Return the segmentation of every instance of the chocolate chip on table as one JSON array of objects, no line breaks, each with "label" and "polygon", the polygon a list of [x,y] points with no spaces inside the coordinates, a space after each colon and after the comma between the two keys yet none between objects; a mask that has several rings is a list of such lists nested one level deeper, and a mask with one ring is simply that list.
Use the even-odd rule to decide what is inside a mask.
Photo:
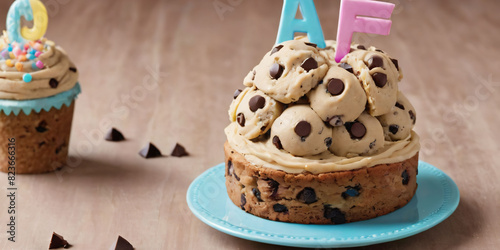
[{"label": "chocolate chip on table", "polygon": [[297,194],[296,198],[297,200],[306,204],[310,204],[316,202],[317,200],[316,194],[314,189],[310,188],[311,187],[307,187],[305,188]]},{"label": "chocolate chip on table", "polygon": [[69,248],[71,245],[60,235],[54,232],[53,233],[50,243],[49,248],[50,249],[67,248]]},{"label": "chocolate chip on table", "polygon": [[357,49],[366,50],[366,47],[363,45],[359,45],[358,44]]},{"label": "chocolate chip on table", "polygon": [[337,208],[332,208],[331,205],[327,205],[329,204],[325,205],[324,206],[324,217],[331,220],[334,224],[342,224],[346,222],[345,214],[339,209]]},{"label": "chocolate chip on table", "polygon": [[372,77],[374,81],[376,86],[381,88],[385,86],[387,82],[387,75],[385,73],[381,73],[377,72],[373,74]]},{"label": "chocolate chip on table", "polygon": [[332,142],[333,142],[331,137],[329,137],[324,140],[325,142],[326,147],[329,148],[330,148],[331,144],[332,146]]},{"label": "chocolate chip on table", "polygon": [[301,65],[302,68],[308,72],[313,69],[314,69],[318,68],[318,64],[316,60],[314,58],[310,57],[304,61]]},{"label": "chocolate chip on table", "polygon": [[238,123],[241,127],[244,127],[245,125],[245,117],[243,113],[239,113],[237,116],[237,119],[236,119]]},{"label": "chocolate chip on table", "polygon": [[118,241],[117,239],[115,250],[134,250],[134,248],[131,243],[130,244],[127,240],[120,236],[118,236]]},{"label": "chocolate chip on table", "polygon": [[368,67],[370,70],[374,68],[381,67],[385,66],[384,65],[383,59],[379,56],[374,56],[370,58],[369,58],[367,62],[368,66]]},{"label": "chocolate chip on table", "polygon": [[265,98],[259,95],[255,95],[257,96],[252,97],[249,102],[249,107],[252,112],[256,112],[259,109],[263,109],[266,103],[266,102]]},{"label": "chocolate chip on table", "polygon": [[389,59],[392,61],[398,71],[399,71],[399,67],[398,60],[396,59],[391,59],[393,58]]},{"label": "chocolate chip on table", "polygon": [[269,72],[272,79],[279,79],[281,76],[284,70],[284,67],[281,65],[277,63],[274,63],[271,67]]},{"label": "chocolate chip on table", "polygon": [[76,73],[77,72],[77,68],[73,67],[70,67],[69,70]]},{"label": "chocolate chip on table", "polygon": [[316,48],[317,46],[317,44],[308,42],[305,42],[306,45]]},{"label": "chocolate chip on table", "polygon": [[411,110],[409,110],[410,119],[414,120],[413,121],[413,124],[417,123],[416,122],[416,117],[413,111]]},{"label": "chocolate chip on table", "polygon": [[231,160],[228,160],[227,165],[227,175],[230,176],[232,175],[233,171],[233,165]]},{"label": "chocolate chip on table", "polygon": [[284,205],[278,203],[274,205],[273,206],[273,210],[276,212],[288,212],[288,208]]},{"label": "chocolate chip on table", "polygon": [[352,139],[360,139],[364,137],[366,133],[366,128],[362,123],[358,122],[349,122],[351,123],[346,123],[346,128],[350,135]]},{"label": "chocolate chip on table", "polygon": [[59,81],[54,78],[51,78],[49,82],[50,87],[53,88],[57,88],[59,84]]},{"label": "chocolate chip on table", "polygon": [[401,178],[402,176],[402,184],[404,185],[408,185],[409,181],[409,177],[410,178],[407,171],[408,170],[404,170],[402,173]]},{"label": "chocolate chip on table", "polygon": [[116,142],[125,140],[125,138],[121,132],[115,128],[111,128],[106,134],[105,136],[105,140],[108,141]]},{"label": "chocolate chip on table", "polygon": [[348,71],[349,72],[354,74],[354,72],[352,66],[346,63],[340,63],[339,66],[340,67]]},{"label": "chocolate chip on table", "polygon": [[399,130],[399,126],[395,124],[391,124],[389,127],[389,131],[393,134],[396,135]]},{"label": "chocolate chip on table", "polygon": [[281,150],[282,149],[283,149],[281,142],[278,136],[274,136],[272,141],[273,143],[276,147],[277,148]]},{"label": "chocolate chip on table", "polygon": [[342,121],[342,117],[337,115],[338,116],[332,116],[334,117],[330,118],[327,120],[330,125],[333,126],[340,126],[344,124],[343,119]]},{"label": "chocolate chip on table", "polygon": [[261,194],[258,188],[253,188],[252,191],[254,195],[260,203],[261,202],[263,201],[261,198]]},{"label": "chocolate chip on table", "polygon": [[398,102],[396,102],[395,106],[403,110],[405,110],[405,109],[404,105]]},{"label": "chocolate chip on table", "polygon": [[330,94],[334,96],[340,95],[344,90],[345,86],[342,80],[341,79],[333,78],[329,80],[327,87],[327,89]]},{"label": "chocolate chip on table", "polygon": [[271,52],[270,55],[271,55],[277,52],[283,48],[285,46],[281,45],[277,45],[279,46],[274,47]]},{"label": "chocolate chip on table", "polygon": [[42,120],[35,129],[36,129],[37,132],[42,133],[46,132],[48,130],[47,125],[48,125],[46,121],[44,120]]},{"label": "chocolate chip on table", "polygon": [[237,89],[234,93],[233,95],[233,99],[235,99],[241,94],[242,90],[241,89]]},{"label": "chocolate chip on table", "polygon": [[240,198],[241,202],[240,207],[244,210],[245,210],[244,205],[245,207],[247,200],[246,202],[246,197],[244,193],[241,194],[241,200]]},{"label": "chocolate chip on table", "polygon": [[294,130],[297,135],[304,138],[310,135],[312,128],[310,123],[306,121],[301,121],[295,126]]},{"label": "chocolate chip on table", "polygon": [[186,150],[181,144],[177,143],[176,144],[172,152],[171,151],[171,156],[178,157],[189,156],[189,154]]},{"label": "chocolate chip on table", "polygon": [[346,191],[345,191],[340,195],[345,199],[347,199],[349,197],[354,197],[359,196],[360,192],[359,194],[360,187],[361,186],[357,185],[353,187],[352,186],[348,186],[346,187]]},{"label": "chocolate chip on table", "polygon": [[150,143],[144,147],[139,153],[142,157],[147,159],[151,158],[160,157],[162,156],[162,153],[160,151],[154,144]]}]

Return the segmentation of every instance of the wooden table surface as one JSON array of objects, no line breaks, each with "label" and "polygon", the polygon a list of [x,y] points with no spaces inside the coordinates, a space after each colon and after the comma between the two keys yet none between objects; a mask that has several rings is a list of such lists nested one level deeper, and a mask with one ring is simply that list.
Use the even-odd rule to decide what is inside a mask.
[{"label": "wooden table surface", "polygon": [[[0,193],[0,249],[47,249],[53,231],[62,235],[73,245],[73,249],[109,249],[120,234],[138,249],[285,249],[276,246],[247,241],[224,234],[204,224],[191,213],[186,203],[186,191],[193,179],[210,167],[223,161],[224,127],[228,124],[227,111],[234,89],[242,87],[242,79],[272,46],[276,37],[282,1],[176,0],[108,1],[44,0],[50,15],[47,37],[65,48],[78,67],[83,91],[76,106],[70,149],[70,166],[57,173],[18,177],[17,217],[17,243],[6,241],[7,205],[6,191]],[[356,35],[355,41],[375,45],[398,58],[406,76],[400,86],[417,110],[418,118],[416,129],[422,139],[421,159],[439,167],[454,179],[461,192],[460,203],[455,213],[442,223],[427,231],[405,239],[369,247],[372,249],[497,249],[500,242],[500,167],[495,158],[500,150],[500,133],[496,132],[500,123],[500,60],[500,1],[482,0],[471,2],[447,0],[396,0],[391,36]],[[315,0],[326,38],[335,39],[339,1]],[[138,156],[138,151],[150,140],[168,155],[177,141],[183,144],[192,155],[184,158],[168,157],[146,160]],[[129,140],[111,144],[102,139],[103,133],[111,126],[119,128]],[[2,1],[0,5],[0,20],[4,20],[11,1]],[[222,3],[231,7],[225,12],[217,12],[213,3]],[[7,176],[0,173],[0,189],[7,190]]]}]

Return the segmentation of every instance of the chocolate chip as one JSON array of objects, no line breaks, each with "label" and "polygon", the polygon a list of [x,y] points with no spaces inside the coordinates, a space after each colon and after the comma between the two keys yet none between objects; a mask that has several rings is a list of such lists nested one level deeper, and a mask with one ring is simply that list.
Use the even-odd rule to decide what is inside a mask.
[{"label": "chocolate chip", "polygon": [[272,79],[279,79],[281,76],[284,70],[284,67],[279,64],[275,63],[271,66],[270,71],[270,75]]},{"label": "chocolate chip", "polygon": [[73,67],[70,67],[69,70],[76,73],[77,71],[77,69]]},{"label": "chocolate chip", "polygon": [[331,205],[327,205],[329,204],[325,205],[324,206],[324,217],[331,220],[334,224],[342,224],[346,222],[345,215],[340,209],[336,208],[332,208]]},{"label": "chocolate chip", "polygon": [[297,135],[301,137],[306,137],[310,135],[312,129],[310,123],[306,121],[301,121],[296,125],[294,130]]},{"label": "chocolate chip", "polygon": [[351,122],[345,124],[346,128],[348,131],[352,139],[359,139],[363,138],[366,133],[366,128],[362,123],[358,122]]},{"label": "chocolate chip", "polygon": [[259,109],[264,108],[266,102],[265,98],[259,95],[255,95],[257,96],[252,97],[249,102],[249,107],[252,112],[256,112]]},{"label": "chocolate chip", "polygon": [[273,143],[276,147],[277,148],[281,150],[282,149],[283,149],[281,142],[278,136],[274,136],[272,141]]},{"label": "chocolate chip", "polygon": [[244,206],[246,205],[246,197],[244,193],[242,193],[241,196],[241,203],[240,207],[244,210],[245,210]]},{"label": "chocolate chip", "polygon": [[405,109],[404,105],[400,104],[402,103],[396,102],[395,106],[403,110],[405,110]]},{"label": "chocolate chip", "polygon": [[325,142],[326,147],[329,148],[330,148],[330,147],[332,144],[332,139],[333,138],[329,137],[324,140]]},{"label": "chocolate chip", "polygon": [[233,95],[233,99],[235,99],[241,94],[242,90],[241,89],[237,89],[234,93]]},{"label": "chocolate chip", "polygon": [[389,131],[393,134],[395,135],[399,130],[399,126],[395,124],[393,124],[389,126]]},{"label": "chocolate chip", "polygon": [[366,47],[363,45],[359,45],[358,44],[357,49],[366,50]]},{"label": "chocolate chip", "polygon": [[346,63],[340,63],[339,66],[340,67],[348,71],[349,72],[354,74],[354,72],[352,66]]},{"label": "chocolate chip", "polygon": [[65,143],[64,143],[60,145],[55,149],[55,153],[58,154],[59,154],[65,145]]},{"label": "chocolate chip", "polygon": [[340,95],[344,90],[345,86],[342,80],[335,78],[333,78],[329,80],[327,87],[328,92],[332,95],[335,96]]},{"label": "chocolate chip", "polygon": [[69,248],[71,245],[60,235],[54,232],[53,233],[50,243],[49,248],[50,249],[65,248]]},{"label": "chocolate chip", "polygon": [[270,197],[275,198],[276,198],[277,193],[279,188],[279,183],[276,181],[272,179],[266,179],[267,182],[270,189],[271,193]]},{"label": "chocolate chip", "polygon": [[399,71],[399,67],[398,60],[396,59],[392,59],[391,57],[391,60],[395,66],[398,71]]},{"label": "chocolate chip", "polygon": [[308,72],[313,69],[314,69],[318,68],[318,64],[316,60],[314,58],[310,57],[304,61],[301,65],[302,68]]},{"label": "chocolate chip", "polygon": [[413,121],[413,124],[417,123],[416,122],[416,116],[412,110],[409,110],[410,119],[414,120]]},{"label": "chocolate chip", "polygon": [[46,132],[48,130],[46,121],[44,120],[42,120],[35,129],[36,129],[37,132],[42,133]]},{"label": "chocolate chip", "polygon": [[316,48],[317,46],[317,44],[313,43],[305,42],[306,45]]},{"label": "chocolate chip", "polygon": [[369,144],[369,148],[372,149],[375,147],[376,143],[376,139]]},{"label": "chocolate chip", "polygon": [[116,244],[115,250],[134,250],[134,248],[127,240],[120,236],[119,236],[117,241]]},{"label": "chocolate chip", "polygon": [[243,113],[239,113],[237,116],[237,123],[242,127],[246,126],[245,125],[245,117]]},{"label": "chocolate chip", "polygon": [[261,198],[261,194],[259,190],[257,189],[259,188],[253,188],[252,191],[254,195],[260,203],[261,202],[263,201]]},{"label": "chocolate chip", "polygon": [[171,156],[179,157],[188,156],[189,156],[189,154],[183,146],[178,143],[176,143],[176,144],[172,152],[171,151]]},{"label": "chocolate chip", "polygon": [[316,194],[314,189],[310,188],[311,187],[307,187],[305,188],[297,194],[296,198],[297,200],[306,204],[310,204],[316,202],[317,200]]},{"label": "chocolate chip", "polygon": [[294,103],[297,104],[309,104],[310,102],[309,103],[309,98],[305,95],[301,97],[300,97],[298,101]]},{"label": "chocolate chip", "polygon": [[279,46],[274,47],[271,52],[270,55],[271,55],[277,52],[283,48],[285,46],[281,45],[277,45]]},{"label": "chocolate chip", "polygon": [[51,78],[49,82],[50,87],[53,88],[57,88],[59,83],[55,78]]},{"label": "chocolate chip", "polygon": [[233,174],[236,180],[239,181],[240,181],[240,177],[238,176],[237,175],[234,171]]},{"label": "chocolate chip", "polygon": [[402,176],[402,184],[404,185],[408,185],[409,181],[409,176],[407,170],[404,170],[402,173],[401,178]]},{"label": "chocolate chip", "polygon": [[150,143],[144,147],[139,153],[142,157],[147,159],[150,158],[161,157],[162,155],[160,151],[154,144]]},{"label": "chocolate chip", "polygon": [[227,165],[227,175],[230,176],[231,176],[234,170],[233,169],[233,164],[231,160],[228,160]]},{"label": "chocolate chip", "polygon": [[345,199],[347,199],[349,197],[354,197],[359,196],[360,192],[359,194],[360,187],[361,186],[357,185],[353,187],[352,186],[348,186],[346,187],[346,191],[345,191],[340,195]]},{"label": "chocolate chip", "polygon": [[387,76],[386,74],[377,72],[372,75],[372,77],[376,85],[376,86],[381,88],[385,86],[387,82]]},{"label": "chocolate chip", "polygon": [[381,53],[385,53],[385,52],[379,49],[374,50]]},{"label": "chocolate chip", "polygon": [[370,58],[369,58],[367,62],[368,66],[370,70],[374,68],[381,67],[383,67],[384,63],[383,64],[383,59],[379,56],[374,56]]},{"label": "chocolate chip", "polygon": [[341,116],[333,116],[333,117],[328,119],[328,123],[332,126],[340,126],[344,124],[344,123]]},{"label": "chocolate chip", "polygon": [[125,139],[122,133],[118,130],[114,128],[112,128],[106,133],[105,138],[106,141],[111,141],[116,142],[125,140]]},{"label": "chocolate chip", "polygon": [[273,206],[273,210],[276,212],[288,212],[288,208],[284,205],[278,203],[274,205]]}]

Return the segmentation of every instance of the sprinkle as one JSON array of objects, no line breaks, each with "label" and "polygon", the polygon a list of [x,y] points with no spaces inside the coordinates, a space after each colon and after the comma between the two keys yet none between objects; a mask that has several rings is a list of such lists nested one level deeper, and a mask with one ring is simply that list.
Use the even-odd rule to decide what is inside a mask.
[{"label": "sprinkle", "polygon": [[9,45],[8,47],[8,51],[11,52],[13,51],[13,49],[12,45]]},{"label": "sprinkle", "polygon": [[23,62],[27,61],[27,57],[24,55],[20,55],[22,56],[19,56],[18,60],[19,58],[19,61]]},{"label": "sprinkle", "polygon": [[43,62],[39,60],[39,61],[36,62],[36,66],[40,69],[43,69],[44,67],[44,63]]},{"label": "sprinkle", "polygon": [[13,49],[13,53],[16,57],[17,56],[21,55],[22,52],[20,48],[18,47],[17,47]]},{"label": "sprinkle", "polygon": [[25,44],[24,47],[25,50],[28,50],[30,48],[29,44]]},{"label": "sprinkle", "polygon": [[32,60],[36,59],[35,55],[31,54],[30,54],[26,57],[30,60]]},{"label": "sprinkle", "polygon": [[35,54],[37,51],[38,50],[32,49],[30,50],[30,54],[35,55]]},{"label": "sprinkle", "polygon": [[15,59],[15,56],[13,52],[11,52],[9,53],[10,59]]},{"label": "sprinkle", "polygon": [[40,43],[36,43],[33,47],[37,50],[40,51],[44,48],[43,47]]},{"label": "sprinkle", "polygon": [[3,50],[1,53],[1,54],[4,59],[8,59],[10,57],[9,54],[8,50]]},{"label": "sprinkle", "polygon": [[23,75],[23,81],[27,83],[31,82],[32,80],[32,75],[28,73],[27,73]]},{"label": "sprinkle", "polygon": [[36,64],[37,63],[33,62],[32,65],[31,64],[33,70],[39,70],[39,69]]},{"label": "sprinkle", "polygon": [[43,52],[37,51],[35,54],[36,57],[39,57],[42,53]]},{"label": "sprinkle", "polygon": [[21,72],[23,69],[23,64],[21,62],[17,62],[15,65],[16,69]]},{"label": "sprinkle", "polygon": [[7,61],[5,62],[8,67],[14,67],[14,63],[13,65],[12,60],[8,59],[9,60],[5,60]]}]

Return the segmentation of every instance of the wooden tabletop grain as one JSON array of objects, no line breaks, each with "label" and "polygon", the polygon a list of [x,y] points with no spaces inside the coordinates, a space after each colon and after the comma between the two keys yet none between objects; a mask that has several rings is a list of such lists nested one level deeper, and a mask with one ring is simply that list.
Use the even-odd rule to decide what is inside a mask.
[{"label": "wooden tabletop grain", "polygon": [[[77,102],[71,140],[69,166],[56,173],[18,177],[17,217],[17,241],[13,243],[7,240],[7,176],[0,173],[0,249],[47,249],[53,231],[62,235],[73,245],[73,249],[109,249],[120,234],[138,249],[285,249],[280,247],[247,241],[224,234],[204,224],[191,213],[186,203],[186,191],[192,180],[209,168],[223,161],[224,127],[228,124],[227,111],[234,89],[240,88],[245,75],[274,44],[283,1],[176,0],[110,1],[44,0],[49,12],[49,25],[47,36],[65,48],[78,67],[83,91]],[[368,249],[497,249],[500,242],[500,162],[496,159],[500,150],[500,134],[496,131],[500,122],[500,14],[500,2],[495,0],[462,1],[444,0],[396,0],[391,36],[356,35],[354,40],[361,43],[375,45],[397,58],[404,71],[404,79],[400,86],[417,110],[418,118],[416,129],[422,139],[421,159],[440,168],[453,178],[461,192],[460,203],[455,213],[442,223],[422,233],[402,240],[373,246]],[[326,38],[335,39],[339,1],[315,0]],[[178,141],[192,154],[183,158],[169,157],[147,160],[140,157],[137,152],[150,140],[167,155]],[[128,139],[124,142],[112,143],[104,141],[102,135],[112,126],[120,129]],[[4,20],[11,1],[0,2],[0,20]],[[217,11],[213,4],[227,7]]]}]

